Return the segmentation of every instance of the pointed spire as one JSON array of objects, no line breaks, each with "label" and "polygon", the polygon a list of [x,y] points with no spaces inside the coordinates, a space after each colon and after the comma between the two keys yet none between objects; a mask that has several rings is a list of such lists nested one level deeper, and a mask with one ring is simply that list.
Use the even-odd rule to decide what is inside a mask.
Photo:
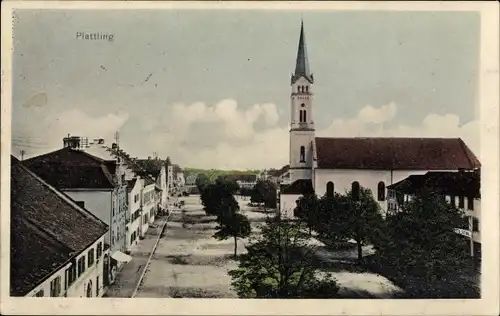
[{"label": "pointed spire", "polygon": [[307,48],[305,40],[303,21],[301,19],[301,26],[300,35],[297,54],[296,65],[294,74],[292,77],[292,83],[296,80],[302,76],[306,77],[312,83],[313,78],[310,72],[307,52]]}]

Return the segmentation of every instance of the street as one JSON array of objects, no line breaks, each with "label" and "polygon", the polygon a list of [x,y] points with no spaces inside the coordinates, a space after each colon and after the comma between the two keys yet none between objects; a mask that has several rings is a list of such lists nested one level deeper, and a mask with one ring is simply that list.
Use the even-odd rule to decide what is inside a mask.
[{"label": "street", "polygon": [[[165,234],[160,240],[135,297],[159,298],[163,297],[222,298],[237,298],[235,291],[230,287],[231,280],[227,272],[237,267],[237,262],[233,260],[234,243],[232,239],[221,241],[212,238],[216,225],[214,218],[206,216],[198,196],[189,196],[178,199],[185,201],[184,211],[174,211],[169,220]],[[377,274],[341,268],[332,270],[341,288],[340,294],[349,297],[370,297],[389,298],[399,289],[388,280]],[[258,225],[264,222],[266,214],[246,204],[249,202],[238,197],[242,214],[246,215],[251,220],[253,233],[259,233],[256,229]],[[346,258],[355,257],[355,251],[332,252],[322,248],[318,253],[318,257],[325,262],[335,262]],[[238,240],[238,253],[245,253],[245,243],[247,239]]]}]

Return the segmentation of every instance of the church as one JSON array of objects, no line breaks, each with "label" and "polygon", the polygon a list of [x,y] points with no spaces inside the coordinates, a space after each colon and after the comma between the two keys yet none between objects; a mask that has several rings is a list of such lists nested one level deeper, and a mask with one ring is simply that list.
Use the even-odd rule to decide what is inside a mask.
[{"label": "church", "polygon": [[289,184],[280,186],[279,199],[279,209],[283,216],[292,217],[296,202],[303,194],[315,192],[318,197],[326,195],[332,196],[335,192],[343,194],[351,189],[352,185],[356,183],[362,187],[370,189],[374,197],[378,201],[383,213],[387,210],[386,187],[415,174],[424,174],[430,171],[456,171],[479,170],[480,163],[476,156],[460,138],[415,138],[393,137],[389,138],[361,137],[344,138],[326,137],[316,137],[313,115],[314,77],[309,67],[303,22],[301,25],[295,70],[291,77],[291,102],[289,164]]}]

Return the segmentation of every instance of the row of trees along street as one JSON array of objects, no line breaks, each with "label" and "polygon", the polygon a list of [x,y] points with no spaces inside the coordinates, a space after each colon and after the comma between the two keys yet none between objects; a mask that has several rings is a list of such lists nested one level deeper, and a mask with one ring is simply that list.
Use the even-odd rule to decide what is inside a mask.
[{"label": "row of trees along street", "polygon": [[[418,193],[415,198],[403,204],[400,211],[383,219],[379,205],[374,199],[370,190],[354,185],[352,189],[344,194],[336,193],[332,196],[326,196],[319,198],[314,194],[305,196],[299,199],[295,213],[308,227],[310,232],[315,231],[320,239],[332,247],[351,239],[357,243],[358,263],[385,276],[405,290],[405,297],[437,298],[442,297],[460,298],[465,297],[479,297],[479,291],[473,279],[476,273],[469,251],[467,241],[455,232],[454,228],[467,228],[467,221],[464,212],[447,202],[443,197],[430,192],[423,191]],[[375,248],[376,254],[363,259],[362,246],[370,244]]]},{"label": "row of trees along street", "polygon": [[[239,190],[237,183],[221,179],[211,182],[201,176],[197,181],[205,211],[209,215],[216,216],[218,224],[214,238],[221,239],[234,238],[234,256],[239,262],[238,268],[230,272],[234,287],[240,297],[275,298],[319,298],[338,297],[338,287],[334,279],[327,276],[320,277],[314,259],[318,247],[309,242],[314,236],[333,249],[354,239],[357,247],[357,264],[359,268],[382,274],[404,290],[404,297],[438,298],[443,297],[458,298],[479,296],[479,292],[470,276],[474,275],[466,243],[453,229],[466,226],[466,219],[463,212],[431,192],[421,192],[413,199],[402,204],[401,211],[383,219],[379,205],[374,199],[370,190],[356,185],[344,194],[336,193],[332,196],[318,197],[314,194],[304,196],[299,199],[294,213],[300,220],[288,220],[276,216],[267,220],[258,233],[252,234],[248,218],[240,212],[239,205],[234,196]],[[276,185],[260,181],[250,193],[253,203],[263,203],[268,207],[274,207],[271,198],[276,204]],[[237,239],[250,237],[244,254],[237,256]],[[371,244],[375,250],[375,254],[363,258],[362,248]]]}]

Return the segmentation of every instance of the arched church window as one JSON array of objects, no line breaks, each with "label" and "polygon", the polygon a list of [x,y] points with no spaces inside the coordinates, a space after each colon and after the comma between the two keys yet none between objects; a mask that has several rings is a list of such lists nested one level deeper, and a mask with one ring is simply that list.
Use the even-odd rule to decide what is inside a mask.
[{"label": "arched church window", "polygon": [[303,112],[301,109],[299,112],[299,122],[301,123],[303,120]]},{"label": "arched church window", "polygon": [[306,115],[306,110],[303,110],[304,114],[303,112],[303,122],[307,122]]},{"label": "arched church window", "polygon": [[354,181],[351,186],[351,191],[352,199],[355,201],[359,201],[360,197],[360,187],[359,182],[355,181]]},{"label": "arched church window", "polygon": [[303,162],[305,162],[305,148],[306,147],[302,146],[300,148],[300,160],[301,164]]},{"label": "arched church window", "polygon": [[306,89],[306,93],[308,93],[308,86],[306,86],[305,89]]},{"label": "arched church window", "polygon": [[378,183],[378,201],[384,201],[385,199],[385,185],[382,181]]},{"label": "arched church window", "polygon": [[334,195],[334,185],[332,181],[329,181],[326,186],[326,193],[327,197],[333,197]]}]

